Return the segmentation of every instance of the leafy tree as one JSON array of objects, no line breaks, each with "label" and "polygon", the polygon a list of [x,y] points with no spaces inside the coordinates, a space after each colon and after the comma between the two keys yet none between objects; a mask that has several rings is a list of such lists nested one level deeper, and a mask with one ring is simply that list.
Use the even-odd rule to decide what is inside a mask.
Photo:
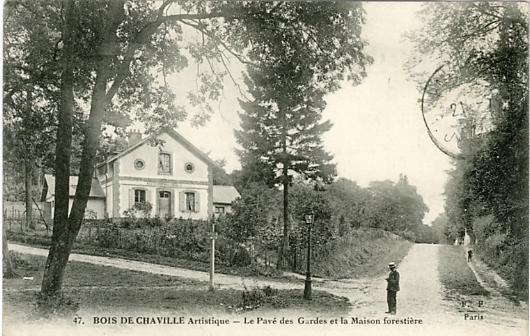
[{"label": "leafy tree", "polygon": [[266,227],[277,219],[279,214],[279,194],[276,190],[268,188],[265,185],[257,183],[253,183],[242,191],[242,197],[235,201],[233,204],[231,213],[226,214],[229,225],[225,229],[228,237],[238,242],[244,242],[249,238],[256,237],[261,240],[260,229]]},{"label": "leafy tree", "polygon": [[242,161],[243,171],[249,180],[256,179],[262,180],[270,186],[281,183],[283,189],[284,227],[283,243],[279,253],[278,268],[286,268],[284,256],[289,251],[289,187],[294,173],[328,182],[334,174],[335,166],[329,162],[333,158],[322,149],[320,135],[331,127],[330,121],[320,122],[321,113],[325,105],[323,97],[326,93],[336,90],[347,72],[349,80],[356,84],[365,76],[365,66],[371,62],[371,58],[363,54],[364,43],[360,39],[361,25],[364,20],[361,3],[292,3],[301,20],[295,25],[287,27],[284,20],[272,21],[268,18],[255,20],[253,28],[261,31],[266,38],[253,45],[249,58],[256,61],[247,66],[247,83],[252,100],[239,102],[243,109],[241,131],[236,132],[236,138],[244,149],[238,153]]},{"label": "leafy tree", "polygon": [[428,210],[421,196],[417,192],[415,187],[409,184],[406,176],[401,175],[399,181],[395,183],[389,180],[371,182],[369,189],[372,196],[365,209],[366,222],[369,227],[379,228],[399,234],[404,235],[407,239],[415,240],[415,233],[421,225],[425,214]]},{"label": "leafy tree", "polygon": [[440,244],[448,244],[446,243],[452,244],[454,241],[447,236],[445,232],[446,232],[448,224],[448,219],[446,213],[442,213],[437,216],[435,220],[432,221],[431,226],[433,230],[434,234],[436,238],[436,242]]},{"label": "leafy tree", "polygon": [[326,188],[325,193],[329,201],[332,211],[334,222],[334,226],[338,228],[339,235],[342,236],[349,232],[351,228],[360,228],[364,220],[364,213],[366,205],[370,198],[370,192],[364,188],[361,188],[356,182],[343,178],[339,178],[328,186]]},{"label": "leafy tree", "polygon": [[335,235],[335,229],[330,225],[332,214],[332,210],[329,201],[324,192],[313,184],[300,182],[293,185],[292,191],[290,195],[293,206],[292,210],[292,214],[298,235],[296,238],[303,247],[307,242],[307,225],[305,221],[305,215],[310,214],[314,215],[314,221],[311,225],[311,230],[312,234],[311,239],[312,243],[317,245],[324,244],[332,239]]},{"label": "leafy tree", "polygon": [[53,135],[55,128],[56,95],[52,88],[57,84],[56,77],[42,69],[38,64],[49,62],[53,57],[53,49],[45,41],[54,30],[47,27],[39,27],[33,23],[42,16],[49,17],[53,15],[42,2],[34,5],[34,10],[26,15],[8,6],[5,7],[5,33],[3,58],[4,82],[3,116],[4,174],[11,177],[3,180],[7,185],[4,190],[13,188],[13,178],[22,173],[25,186],[26,222],[32,226],[32,209],[34,193],[33,186],[36,180],[36,170],[50,167],[53,144]]},{"label": "leafy tree", "polygon": [[[313,82],[320,82],[325,89],[329,90],[337,87],[340,80],[346,75],[356,83],[360,80],[365,59],[360,51],[364,45],[359,37],[363,15],[360,3],[244,2],[196,2],[174,1],[155,2],[112,0],[58,0],[44,3],[27,0],[6,2],[6,8],[20,10],[22,15],[30,15],[44,9],[48,13],[32,23],[38,28],[48,27],[46,36],[24,36],[30,43],[41,43],[54,52],[47,62],[40,62],[36,52],[24,54],[22,62],[40,68],[53,79],[43,78],[56,97],[58,123],[55,146],[56,203],[52,241],[42,286],[42,294],[53,295],[60,292],[69,255],[80,227],[87,202],[103,124],[135,118],[146,123],[149,132],[163,126],[174,126],[186,117],[184,106],[175,106],[176,96],[164,80],[166,75],[175,73],[188,65],[188,59],[182,54],[184,26],[197,32],[203,37],[199,42],[190,44],[188,49],[197,64],[207,64],[211,71],[199,73],[199,90],[188,95],[190,102],[200,110],[191,120],[196,124],[204,123],[212,112],[207,102],[220,96],[223,74],[215,68],[216,64],[226,64],[230,56],[245,64],[261,62],[260,66],[267,67],[273,65],[260,60],[261,55],[283,55],[287,44],[295,66],[307,64],[314,75]],[[77,110],[82,112],[82,145],[78,184],[72,208],[68,214],[68,196],[74,123]]]},{"label": "leafy tree", "polygon": [[[239,116],[244,120],[241,124],[242,131],[236,131],[236,138],[244,149],[238,152],[242,161],[243,171],[252,177],[261,179],[271,187],[277,184],[282,184],[284,196],[284,241],[279,256],[278,267],[284,267],[283,254],[288,251],[289,227],[288,191],[291,184],[293,173],[301,174],[308,178],[330,180],[334,173],[334,165],[329,162],[333,157],[323,150],[321,142],[321,134],[331,128],[329,121],[320,124],[320,114],[324,105],[321,94],[317,97],[307,97],[305,103],[300,96],[300,104],[293,109],[287,107],[292,101],[284,102],[285,106],[283,112],[279,107],[279,101],[266,93],[273,84],[263,83],[264,78],[256,73],[251,73],[252,82],[248,81],[249,90],[252,95],[266,101],[240,102],[245,112]],[[314,100],[318,100],[316,107]]]},{"label": "leafy tree", "polygon": [[[518,288],[528,289],[528,39],[528,9],[521,3],[483,3],[439,3],[426,5],[420,14],[425,22],[424,28],[412,35],[418,52],[412,61],[413,66],[424,60],[434,61],[437,66],[444,65],[451,77],[445,86],[437,88],[442,95],[463,85],[473,85],[488,105],[488,109],[482,112],[470,111],[476,115],[475,119],[489,119],[492,125],[490,130],[461,139],[460,146],[466,158],[466,163],[457,163],[446,188],[448,217],[451,234],[464,231],[472,232],[474,222],[486,216],[493,216],[492,220],[483,222],[490,229],[481,228],[492,239],[481,242],[481,247],[487,251],[493,246],[489,261],[504,270]],[[420,82],[426,78],[417,72]]]}]

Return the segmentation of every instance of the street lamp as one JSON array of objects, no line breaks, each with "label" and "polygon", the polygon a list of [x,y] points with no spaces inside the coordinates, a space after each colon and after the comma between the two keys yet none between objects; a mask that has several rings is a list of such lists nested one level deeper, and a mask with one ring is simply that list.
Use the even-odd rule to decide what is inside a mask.
[{"label": "street lamp", "polygon": [[305,219],[307,226],[308,233],[307,238],[308,243],[307,250],[307,260],[306,275],[304,291],[304,299],[309,300],[311,300],[311,294],[312,296],[311,289],[311,274],[310,267],[311,245],[311,225],[314,221],[314,214],[312,213],[310,214],[305,215]]}]

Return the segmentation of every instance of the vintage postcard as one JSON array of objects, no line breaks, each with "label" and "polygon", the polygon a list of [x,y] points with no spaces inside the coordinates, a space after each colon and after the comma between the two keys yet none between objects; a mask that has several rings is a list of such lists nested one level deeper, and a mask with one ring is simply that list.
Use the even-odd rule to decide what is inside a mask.
[{"label": "vintage postcard", "polygon": [[2,335],[410,335],[528,335],[528,106],[528,2],[440,2],[270,1],[6,0],[3,6],[3,231]]}]

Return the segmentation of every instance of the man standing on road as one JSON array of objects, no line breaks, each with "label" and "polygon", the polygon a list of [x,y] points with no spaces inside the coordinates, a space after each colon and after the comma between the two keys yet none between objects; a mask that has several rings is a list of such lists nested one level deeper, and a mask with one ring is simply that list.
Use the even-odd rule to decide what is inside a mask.
[{"label": "man standing on road", "polygon": [[473,253],[474,252],[470,249],[469,248],[467,255],[467,261],[470,262],[472,261]]},{"label": "man standing on road", "polygon": [[397,305],[396,296],[397,293],[400,289],[399,284],[400,276],[396,269],[396,266],[394,262],[389,262],[390,275],[386,278],[387,284],[387,297],[388,309],[387,313],[394,315],[396,314],[396,303]]}]

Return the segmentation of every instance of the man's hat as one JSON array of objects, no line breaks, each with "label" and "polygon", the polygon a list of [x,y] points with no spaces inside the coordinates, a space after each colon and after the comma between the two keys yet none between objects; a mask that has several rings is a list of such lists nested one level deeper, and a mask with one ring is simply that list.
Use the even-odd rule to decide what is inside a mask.
[{"label": "man's hat", "polygon": [[391,268],[395,268],[396,266],[394,262],[391,262],[387,265]]}]

